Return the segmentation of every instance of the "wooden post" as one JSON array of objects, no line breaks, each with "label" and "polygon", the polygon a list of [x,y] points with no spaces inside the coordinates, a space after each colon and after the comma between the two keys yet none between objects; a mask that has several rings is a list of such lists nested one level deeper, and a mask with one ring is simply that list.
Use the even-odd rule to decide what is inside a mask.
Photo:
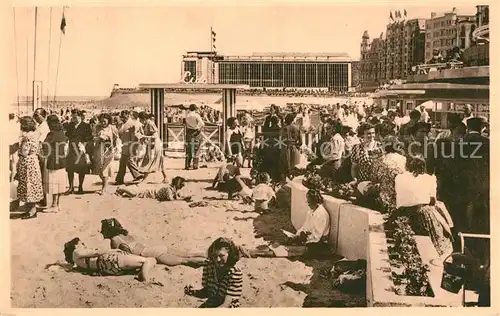
[{"label": "wooden post", "polygon": [[162,141],[164,151],[167,147],[166,145],[167,139],[165,139],[164,131],[165,129],[164,122],[165,118],[164,93],[164,88],[151,88],[150,91],[151,113],[155,116],[155,123],[158,129],[159,136]]},{"label": "wooden post", "polygon": [[235,106],[236,100],[236,88],[224,88],[222,94],[223,117],[222,132],[223,137],[221,137],[223,144],[221,144],[221,148],[225,154],[226,151],[226,141],[227,119],[236,116],[236,110]]}]

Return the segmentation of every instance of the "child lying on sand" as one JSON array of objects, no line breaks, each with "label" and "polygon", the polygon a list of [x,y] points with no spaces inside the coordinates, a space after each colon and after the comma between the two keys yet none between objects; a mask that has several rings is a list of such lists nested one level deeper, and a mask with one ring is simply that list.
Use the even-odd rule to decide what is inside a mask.
[{"label": "child lying on sand", "polygon": [[170,201],[174,200],[181,199],[179,192],[185,185],[185,179],[181,177],[174,177],[170,185],[164,185],[158,189],[145,187],[141,184],[133,185],[125,187],[118,187],[115,194],[125,197],[132,198],[136,197],[141,198],[148,198],[155,199],[159,201]]}]

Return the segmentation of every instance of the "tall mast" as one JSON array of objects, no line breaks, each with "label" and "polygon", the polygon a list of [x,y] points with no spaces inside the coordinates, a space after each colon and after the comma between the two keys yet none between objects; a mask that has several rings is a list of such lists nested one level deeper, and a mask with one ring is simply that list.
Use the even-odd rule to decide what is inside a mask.
[{"label": "tall mast", "polygon": [[35,97],[35,92],[36,72],[36,50],[37,44],[36,46],[37,36],[37,21],[38,11],[38,7],[35,7],[35,17],[34,24],[35,22],[34,35],[34,53],[33,72],[33,82],[32,99],[32,103],[33,111],[35,110],[35,106],[36,102]]}]

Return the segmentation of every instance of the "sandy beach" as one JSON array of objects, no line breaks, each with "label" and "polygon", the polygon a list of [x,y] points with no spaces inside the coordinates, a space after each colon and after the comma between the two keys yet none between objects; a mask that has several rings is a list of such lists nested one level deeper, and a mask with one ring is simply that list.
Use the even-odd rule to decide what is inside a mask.
[{"label": "sandy beach", "polygon": [[[294,231],[289,219],[289,209],[277,210],[269,215],[260,215],[252,211],[252,207],[236,201],[226,201],[226,194],[207,190],[216,172],[215,166],[194,171],[182,171],[183,159],[167,159],[169,177],[182,176],[189,180],[184,190],[191,192],[197,201],[204,198],[210,206],[191,208],[186,201],[165,202],[161,203],[154,200],[122,198],[114,195],[100,196],[93,193],[101,187],[97,176],[88,176],[85,185],[86,194],[61,197],[61,213],[40,213],[38,218],[30,220],[11,220],[11,253],[12,285],[11,300],[13,308],[158,307],[198,307],[202,300],[184,295],[183,289],[186,284],[200,287],[202,270],[183,266],[169,267],[157,265],[152,272],[152,277],[163,285],[144,284],[135,280],[133,276],[105,277],[84,275],[77,272],[67,272],[59,266],[46,267],[51,264],[64,261],[63,244],[78,235],[89,247],[109,248],[109,243],[104,240],[99,232],[101,219],[116,217],[132,235],[151,245],[162,244],[176,249],[197,252],[205,251],[213,240],[221,236],[231,237],[237,243],[252,247],[263,244],[268,240],[279,240],[284,238],[279,229]],[[273,258],[241,259],[241,264],[244,276],[242,307],[302,307],[365,306],[364,295],[349,295],[332,288],[333,281],[328,275],[336,257],[325,261],[312,260],[304,261]],[[160,174],[154,174],[145,181],[160,183]],[[109,190],[114,191],[116,187],[111,186]],[[127,174],[126,182],[131,177]]]}]

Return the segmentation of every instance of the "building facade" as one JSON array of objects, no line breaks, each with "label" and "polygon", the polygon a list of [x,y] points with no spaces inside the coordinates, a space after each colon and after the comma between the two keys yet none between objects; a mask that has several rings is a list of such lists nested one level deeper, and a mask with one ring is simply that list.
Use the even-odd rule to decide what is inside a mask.
[{"label": "building facade", "polygon": [[400,79],[405,79],[410,73],[412,67],[424,62],[425,28],[425,19],[413,19],[409,20],[403,19],[394,22],[387,25],[384,37],[384,33],[370,41],[370,36],[366,30],[362,37],[361,48],[361,85],[366,88],[377,87],[382,84],[391,80]]},{"label": "building facade", "polygon": [[254,88],[279,89],[287,88],[300,89],[318,89],[334,91],[348,91],[352,86],[352,62],[348,54],[322,54],[292,53],[288,54],[280,53],[255,54],[248,56],[228,56],[215,53],[189,52],[183,56],[182,66],[183,78],[189,71],[190,79],[195,82],[203,80],[208,83],[233,84],[244,84]]},{"label": "building facade", "polygon": [[468,49],[464,50],[463,57],[463,61],[466,66],[484,66],[489,65],[489,6],[485,5],[476,5],[477,12],[475,16],[476,20],[476,27],[472,34],[472,45]]},{"label": "building facade", "polygon": [[445,59],[449,51],[456,47],[463,49],[470,47],[472,43],[472,34],[476,28],[475,15],[459,15],[454,7],[451,12],[447,12],[439,16],[434,12],[431,13],[431,18],[426,20],[425,25],[426,32],[425,47],[425,60],[428,61],[432,58],[434,52],[439,52]]}]

